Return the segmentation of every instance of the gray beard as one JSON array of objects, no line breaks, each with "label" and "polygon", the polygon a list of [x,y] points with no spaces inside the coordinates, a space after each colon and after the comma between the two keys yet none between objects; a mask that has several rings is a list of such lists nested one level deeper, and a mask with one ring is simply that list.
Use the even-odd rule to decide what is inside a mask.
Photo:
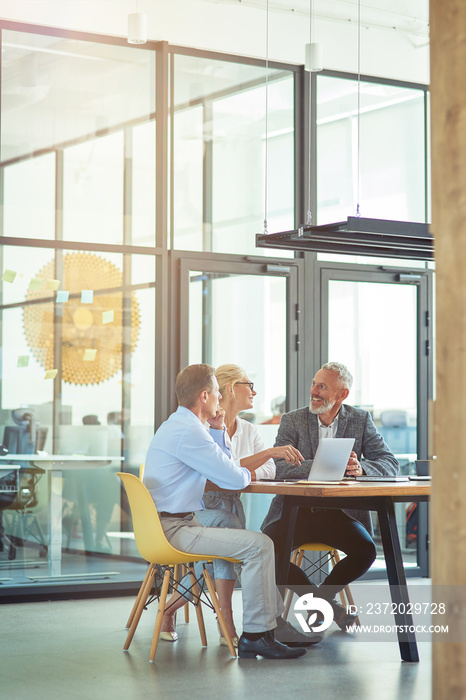
[{"label": "gray beard", "polygon": [[313,407],[312,404],[312,399],[310,399],[309,407],[309,411],[313,414],[316,415],[320,415],[325,413],[331,409],[332,409],[335,404],[335,400],[334,402],[328,401],[324,401],[322,405],[319,407]]}]

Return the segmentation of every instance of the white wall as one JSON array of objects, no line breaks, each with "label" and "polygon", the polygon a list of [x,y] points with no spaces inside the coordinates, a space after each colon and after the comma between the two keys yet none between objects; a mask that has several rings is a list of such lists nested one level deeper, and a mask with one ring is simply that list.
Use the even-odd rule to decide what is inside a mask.
[{"label": "white wall", "polygon": [[[264,6],[209,0],[138,0],[138,9],[148,15],[148,33],[150,39],[167,41],[176,44],[265,58],[265,35],[266,17]],[[0,0],[0,18],[84,31],[121,36],[126,36],[128,13],[136,11],[136,0]],[[424,83],[429,83],[429,48],[421,37],[387,28],[378,28],[372,17],[365,23],[364,6],[361,13],[361,73],[378,76]],[[357,23],[346,18],[325,20],[321,18],[322,8],[314,21],[313,39],[323,44],[325,68],[353,72],[357,72]],[[309,19],[305,12],[276,10],[270,2],[269,21],[269,58],[294,63],[304,63],[304,46],[309,40]],[[390,8],[390,0],[385,1]]]}]

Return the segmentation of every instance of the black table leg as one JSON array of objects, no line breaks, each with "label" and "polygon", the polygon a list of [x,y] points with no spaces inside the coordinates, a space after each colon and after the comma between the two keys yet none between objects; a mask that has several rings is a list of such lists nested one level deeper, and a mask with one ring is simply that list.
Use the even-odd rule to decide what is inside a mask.
[{"label": "black table leg", "polygon": [[298,510],[298,507],[291,504],[291,497],[290,499],[285,496],[284,499],[281,521],[286,529],[286,537],[285,544],[281,558],[278,562],[277,581],[277,585],[281,586],[286,584],[288,577],[289,568],[291,555],[293,547],[293,541],[295,529]]},{"label": "black table leg", "polygon": [[379,525],[382,539],[392,602],[395,610],[394,614],[397,631],[401,657],[403,661],[418,662],[419,658],[415,634],[413,630],[413,618],[409,610],[409,598],[395,516],[394,505],[392,498],[387,496],[378,509]]}]

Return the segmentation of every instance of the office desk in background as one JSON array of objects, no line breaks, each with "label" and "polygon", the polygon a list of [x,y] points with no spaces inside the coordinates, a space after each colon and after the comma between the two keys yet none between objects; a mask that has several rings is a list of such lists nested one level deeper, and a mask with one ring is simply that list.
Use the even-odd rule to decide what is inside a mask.
[{"label": "office desk in background", "polygon": [[419,661],[415,632],[404,632],[399,628],[408,629],[414,624],[412,614],[406,611],[410,610],[408,591],[395,515],[394,503],[399,502],[417,502],[429,500],[431,487],[429,482],[410,481],[393,483],[351,482],[340,484],[310,484],[266,482],[252,482],[244,491],[248,493],[259,493],[280,494],[284,496],[284,503],[282,518],[289,523],[286,544],[282,560],[279,565],[278,584],[286,584],[293,543],[293,535],[299,507],[313,507],[377,511],[381,537],[383,547],[391,596],[395,611],[394,616],[398,631],[398,639],[401,657],[405,661]]},{"label": "office desk in background", "polygon": [[[10,462],[29,462],[32,467],[37,466],[49,472],[48,525],[49,542],[48,547],[48,575],[29,577],[35,580],[68,579],[88,577],[95,577],[112,575],[117,572],[103,572],[96,574],[65,575],[61,573],[62,547],[62,480],[63,470],[82,469],[94,469],[107,466],[114,460],[120,462],[124,459],[120,456],[57,455],[14,454],[0,455],[0,464]],[[89,537],[92,533],[90,522],[83,517],[83,531],[85,547],[89,545]]]}]

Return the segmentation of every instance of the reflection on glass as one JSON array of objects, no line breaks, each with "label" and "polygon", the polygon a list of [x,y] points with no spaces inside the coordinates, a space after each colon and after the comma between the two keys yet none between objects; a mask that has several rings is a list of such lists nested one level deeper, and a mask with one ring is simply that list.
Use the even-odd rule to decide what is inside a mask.
[{"label": "reflection on glass", "polygon": [[[240,413],[241,417],[254,423],[265,446],[270,448],[274,443],[281,415],[286,409],[286,278],[249,275],[220,274],[192,271],[190,275],[189,306],[189,363],[207,362],[216,367],[222,364],[234,363],[244,368],[257,393],[252,411]],[[248,529],[259,530],[271,502],[272,496],[243,494],[242,498]]]},{"label": "reflection on glass", "polygon": [[[255,234],[261,232],[265,206],[265,148],[268,156],[268,228],[270,232],[294,228],[294,96],[293,75],[287,71],[269,70],[267,145],[265,121],[265,68],[175,55],[174,150],[174,247],[185,250],[205,250],[229,253],[256,254]],[[284,257],[292,256],[291,252],[285,252]],[[261,250],[260,255],[272,254]]]},{"label": "reflection on glass", "polygon": [[55,157],[52,153],[15,163],[4,168],[4,235],[8,236],[38,239],[53,239],[55,228]]},{"label": "reflection on glass", "polygon": [[[80,570],[65,554],[80,551],[120,554],[121,519],[126,517],[120,507],[120,485],[115,475],[124,462],[124,469],[137,473],[153,433],[154,416],[155,298],[155,269],[153,257],[144,265],[137,288],[123,284],[123,268],[131,263],[121,255],[69,252],[42,250],[5,248],[5,257],[10,268],[19,271],[14,283],[3,282],[2,328],[4,341],[1,364],[0,439],[9,453],[0,466],[7,467],[10,454],[12,462],[21,466],[20,481],[22,485],[14,504],[30,490],[28,527],[34,528],[34,534],[25,531],[24,504],[3,507],[0,489],[0,526],[3,520],[5,552],[17,540],[14,556],[45,565],[50,539],[61,531],[63,546],[61,572]],[[75,459],[54,482],[34,471],[34,455],[39,451],[51,455],[66,455]],[[49,507],[58,483],[63,483],[59,522],[50,516]],[[57,373],[54,379],[46,379],[46,371]],[[65,290],[69,293],[66,301],[58,301]],[[13,456],[30,454],[30,458]],[[133,256],[136,265],[139,256]]]},{"label": "reflection on glass", "polygon": [[99,138],[68,148],[64,152],[64,195],[63,222],[64,238],[68,240],[84,241],[97,240],[102,243],[123,243],[123,201],[122,197],[123,185],[124,153],[123,133],[119,132],[105,137]]},{"label": "reflection on glass", "polygon": [[[35,238],[63,238],[67,240],[113,243],[130,243],[133,230],[135,244],[154,244],[155,179],[155,89],[155,53],[126,47],[4,30],[2,34],[1,140],[2,162],[5,169],[5,195],[4,200],[5,234]],[[63,215],[63,232],[60,215],[55,222],[55,201]],[[130,213],[135,214],[135,227],[131,227]]]},{"label": "reflection on glass", "polygon": [[[399,461],[401,473],[415,473],[414,464],[417,454],[417,287],[410,285],[329,280],[329,360],[342,362],[347,365],[355,378],[348,402],[369,411],[379,431]],[[402,547],[405,554],[405,565],[415,565],[417,561],[416,542],[409,542],[406,529],[406,504],[396,504],[397,519]],[[384,567],[382,551],[377,564]],[[377,523],[375,519],[374,525],[377,533]]]},{"label": "reflection on glass", "polygon": [[254,414],[251,418],[255,424],[262,424],[271,419],[279,397],[286,397],[286,278],[192,272],[190,280],[189,317],[189,363],[208,362],[214,366],[229,363],[237,364],[244,368],[255,385]]},{"label": "reflection on glass", "polygon": [[[374,83],[361,82],[359,121],[358,112],[357,81],[318,75],[317,82],[317,148],[318,224],[342,221],[355,213],[359,197],[361,216],[406,221],[425,222],[425,132],[424,91]],[[358,192],[358,165],[360,169],[360,191]],[[360,137],[358,147],[358,120]]]}]

